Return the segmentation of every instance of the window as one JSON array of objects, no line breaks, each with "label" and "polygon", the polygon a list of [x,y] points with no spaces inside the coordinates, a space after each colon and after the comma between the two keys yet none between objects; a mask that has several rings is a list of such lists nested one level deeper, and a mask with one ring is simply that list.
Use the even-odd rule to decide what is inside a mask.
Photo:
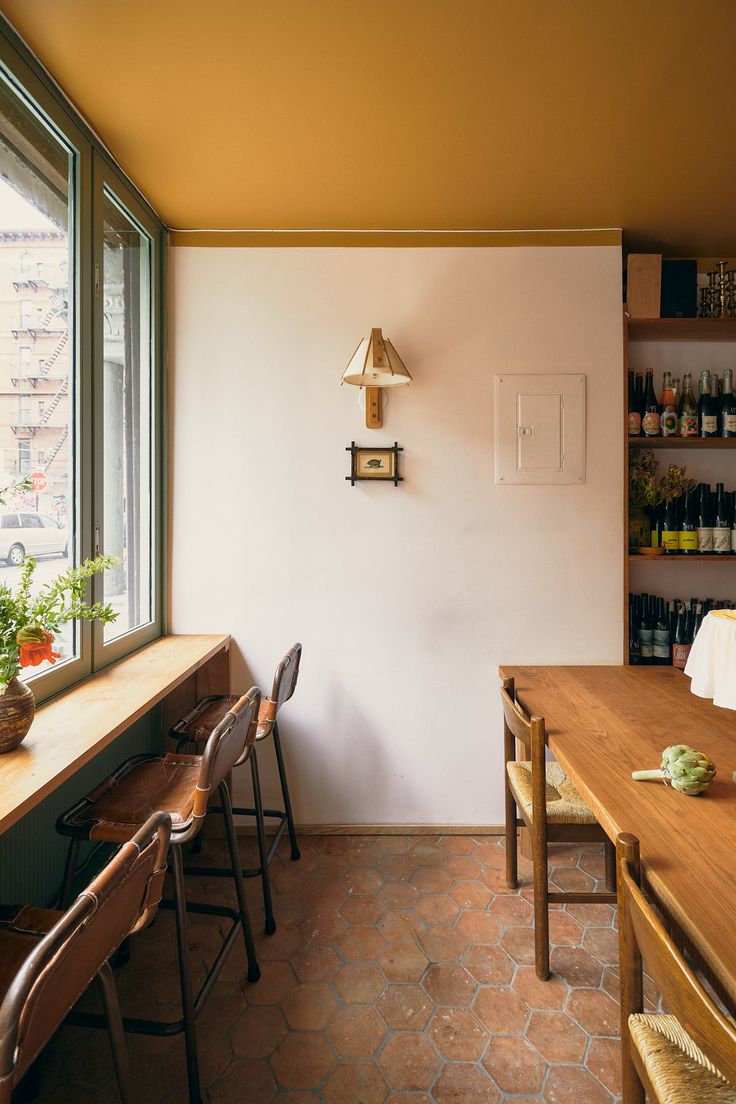
[{"label": "window", "polygon": [[118,617],[110,626],[70,625],[54,642],[63,659],[51,669],[33,668],[34,692],[38,701],[162,633],[161,549],[161,341],[163,228],[143,199],[131,187],[9,28],[0,26],[0,491],[33,471],[46,477],[35,481],[43,490],[16,492],[0,510],[0,529],[16,529],[16,535],[0,539],[0,585],[18,580],[25,555],[38,556],[38,585],[99,550],[119,557],[121,565],[90,583],[90,599],[112,603]]}]

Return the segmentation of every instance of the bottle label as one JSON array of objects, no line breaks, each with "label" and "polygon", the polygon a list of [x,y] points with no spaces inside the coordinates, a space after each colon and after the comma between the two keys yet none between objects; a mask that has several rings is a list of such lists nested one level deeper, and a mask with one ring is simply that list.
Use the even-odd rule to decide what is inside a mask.
[{"label": "bottle label", "polygon": [[649,411],[643,416],[642,425],[645,436],[656,436],[660,434],[660,417],[658,411]]},{"label": "bottle label", "polygon": [[733,527],[731,535],[731,548],[732,552],[736,553],[736,527]]},{"label": "bottle label", "polygon": [[681,670],[685,668],[691,648],[691,644],[681,644],[675,643],[673,646],[673,666]]},{"label": "bottle label", "polygon": [[724,431],[730,435],[732,434],[736,435],[736,413],[723,414],[723,427]]},{"label": "bottle label", "polygon": [[679,535],[677,531],[663,530],[661,536],[661,542],[666,551],[674,551],[678,550],[679,544]]},{"label": "bottle label", "polygon": [[659,530],[653,528],[651,531],[650,541],[650,545],[652,548],[656,548],[660,546],[660,538],[661,534]]},{"label": "bottle label", "polygon": [[726,528],[714,528],[713,533],[713,549],[714,553],[723,553],[731,551],[731,530]]},{"label": "bottle label", "polygon": [[678,534],[678,546],[679,550],[688,551],[697,551],[698,547],[698,533],[694,530],[689,531],[680,531]]},{"label": "bottle label", "polygon": [[667,629],[662,630],[655,629],[653,633],[653,658],[669,661],[670,653],[669,633]]},{"label": "bottle label", "polygon": [[713,529],[709,527],[707,528],[699,528],[697,532],[698,544],[698,551],[701,553],[713,553]]},{"label": "bottle label", "polygon": [[640,413],[636,412],[629,412],[628,417],[628,436],[637,436],[641,435],[641,429],[642,421]]},{"label": "bottle label", "polygon": [[683,413],[680,417],[680,436],[685,437],[698,436],[698,419],[697,414],[693,414]]},{"label": "bottle label", "polygon": [[651,658],[653,654],[653,631],[650,629],[639,628],[639,634],[640,654],[642,658]]},{"label": "bottle label", "polygon": [[661,435],[667,437],[676,436],[678,427],[678,420],[677,415],[673,407],[667,407],[661,417]]},{"label": "bottle label", "polygon": [[717,433],[718,423],[717,415],[703,415],[701,421],[701,429],[703,433],[712,434]]}]

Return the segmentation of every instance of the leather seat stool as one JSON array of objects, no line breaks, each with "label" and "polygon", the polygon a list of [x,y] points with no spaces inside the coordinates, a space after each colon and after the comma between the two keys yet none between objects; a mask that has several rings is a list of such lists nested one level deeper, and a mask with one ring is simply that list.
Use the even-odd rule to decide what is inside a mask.
[{"label": "leather seat stool", "polygon": [[[263,809],[257,753],[255,747],[250,759],[254,807],[233,807],[234,815],[254,816],[256,823],[260,866],[253,868],[242,868],[242,875],[247,878],[260,876],[262,880],[266,934],[272,934],[276,930],[269,875],[269,866],[284,832],[288,828],[292,860],[296,862],[300,857],[277,719],[277,715],[282,705],[292,697],[298,680],[302,646],[296,642],[284,656],[276,669],[270,698],[262,699],[259,711],[256,745],[267,738],[272,737],[282,793],[283,809]],[[200,700],[190,712],[170,729],[170,736],[177,741],[177,752],[191,744],[199,749],[236,699],[232,696],[209,696]],[[187,866],[187,872],[218,877],[232,875],[230,868],[196,867]],[[277,819],[279,824],[269,848],[266,839],[264,818]]]},{"label": "leather seat stool", "polygon": [[[242,931],[248,962],[248,981],[256,981],[260,975],[252,934],[240,866],[227,778],[233,767],[246,761],[254,751],[261,691],[253,687],[245,696],[231,703],[209,736],[200,755],[141,755],[128,760],[86,797],[57,819],[57,831],[71,838],[61,899],[63,904],[71,890],[82,840],[120,842],[129,838],[153,808],[165,810],[171,816],[172,828],[169,850],[174,886],[174,899],[161,904],[175,909],[179,967],[183,1015],[179,1021],[167,1022],[127,1017],[122,1020],[126,1030],[151,1035],[171,1035],[184,1031],[185,1038],[190,1102],[199,1104],[201,1097],[199,1085],[196,1024],[238,933]],[[182,847],[197,837],[207,813],[208,798],[218,788],[224,817],[237,899],[237,908],[186,901]],[[232,923],[196,998],[191,989],[187,912],[231,919]],[[74,1021],[89,1026],[99,1026],[99,1017],[78,1013]]]}]

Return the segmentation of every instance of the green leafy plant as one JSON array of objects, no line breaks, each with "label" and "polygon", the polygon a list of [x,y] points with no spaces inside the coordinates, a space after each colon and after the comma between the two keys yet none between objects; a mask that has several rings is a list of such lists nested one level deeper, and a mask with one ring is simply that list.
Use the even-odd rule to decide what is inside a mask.
[{"label": "green leafy plant", "polygon": [[14,590],[6,584],[0,584],[0,696],[4,693],[10,680],[17,675],[22,667],[36,666],[45,661],[53,664],[61,656],[52,649],[54,637],[64,623],[77,620],[98,621],[106,625],[118,617],[110,605],[87,602],[85,597],[88,581],[91,577],[120,563],[118,558],[101,555],[61,573],[50,583],[44,585],[34,594],[32,587],[33,576],[37,565],[35,558],[29,556],[23,564],[20,581]]},{"label": "green leafy plant", "polygon": [[669,501],[691,491],[695,486],[695,481],[686,477],[686,467],[670,464],[664,475],[658,476],[658,464],[653,451],[649,449],[638,449],[630,456],[629,471],[629,504],[633,507],[654,507],[665,501]]}]

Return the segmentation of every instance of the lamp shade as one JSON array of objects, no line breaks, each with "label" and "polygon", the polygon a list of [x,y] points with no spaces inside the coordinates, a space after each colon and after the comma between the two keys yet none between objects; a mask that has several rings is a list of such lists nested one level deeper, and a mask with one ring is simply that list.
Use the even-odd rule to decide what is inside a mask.
[{"label": "lamp shade", "polygon": [[358,346],[342,376],[342,382],[363,387],[385,388],[410,383],[412,378],[403,362],[390,341],[383,338],[381,328],[372,328],[370,337],[362,340]]}]

